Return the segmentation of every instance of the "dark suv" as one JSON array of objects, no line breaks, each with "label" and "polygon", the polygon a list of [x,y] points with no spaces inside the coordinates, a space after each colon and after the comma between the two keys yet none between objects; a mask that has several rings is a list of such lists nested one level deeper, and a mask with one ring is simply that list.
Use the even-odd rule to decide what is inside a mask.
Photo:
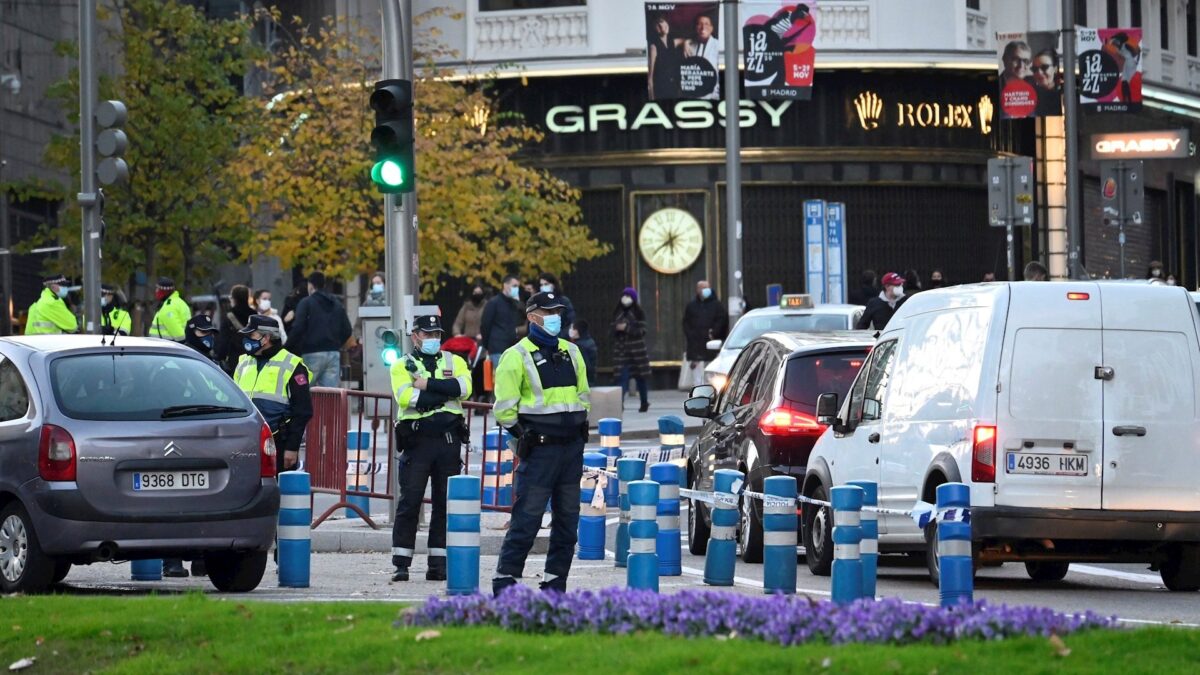
[{"label": "dark suv", "polygon": [[[765,477],[788,474],[802,482],[811,450],[825,427],[816,421],[814,405],[819,393],[837,391],[844,397],[875,340],[868,332],[834,332],[830,333],[768,333],[750,343],[739,356],[729,375],[728,383],[718,395],[710,385],[696,387],[685,405],[686,414],[709,419],[688,452],[687,477],[691,489],[712,490],[714,471],[723,468],[741,470],[747,477],[749,490],[761,491]],[[761,501],[743,498],[739,538],[742,560],[761,563],[763,538]],[[699,556],[706,551],[711,522],[707,505],[693,501],[688,516],[689,551]]]}]

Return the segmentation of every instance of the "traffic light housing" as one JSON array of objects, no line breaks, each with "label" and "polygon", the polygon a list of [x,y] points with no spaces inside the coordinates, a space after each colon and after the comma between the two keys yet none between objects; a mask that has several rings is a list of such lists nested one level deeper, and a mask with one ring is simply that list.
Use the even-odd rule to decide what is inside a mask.
[{"label": "traffic light housing", "polygon": [[382,344],[381,352],[381,356],[383,364],[388,367],[392,366],[401,357],[401,341],[399,331],[389,328],[381,330],[380,336]]},{"label": "traffic light housing", "polygon": [[122,128],[127,120],[126,106],[121,101],[109,100],[98,103],[95,111],[96,134],[94,144],[97,151],[104,158],[95,165],[96,176],[101,184],[110,185],[128,180],[129,171],[127,164],[123,158],[128,142],[127,137]]},{"label": "traffic light housing", "polygon": [[410,193],[415,190],[415,171],[412,82],[407,80],[391,79],[377,82],[369,100],[371,108],[375,111],[375,126],[371,134],[371,142],[375,149],[375,161],[371,171],[371,178],[381,193],[387,194]]}]

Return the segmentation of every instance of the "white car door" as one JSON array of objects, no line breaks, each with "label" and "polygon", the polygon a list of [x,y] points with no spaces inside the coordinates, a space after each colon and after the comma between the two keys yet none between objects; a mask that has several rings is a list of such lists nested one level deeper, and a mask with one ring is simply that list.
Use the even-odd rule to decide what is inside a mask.
[{"label": "white car door", "polygon": [[[888,340],[875,346],[851,389],[846,415],[849,429],[837,445],[838,453],[830,462],[831,477],[835,486],[843,485],[852,480],[880,481],[880,453],[883,427],[883,410],[885,396],[896,349],[897,340]],[[880,533],[886,532],[884,520],[880,519]]]}]

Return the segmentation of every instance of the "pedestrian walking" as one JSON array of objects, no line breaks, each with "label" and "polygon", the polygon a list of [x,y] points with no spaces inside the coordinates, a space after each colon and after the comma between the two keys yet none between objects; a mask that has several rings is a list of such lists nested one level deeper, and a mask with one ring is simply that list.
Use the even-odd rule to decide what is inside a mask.
[{"label": "pedestrian walking", "polygon": [[61,273],[43,278],[43,290],[40,296],[31,306],[28,311],[25,329],[25,335],[74,333],[78,331],[77,319],[65,301],[68,295],[67,280]]},{"label": "pedestrian walking", "polygon": [[131,315],[123,307],[123,303],[118,295],[114,286],[103,284],[101,288],[101,326],[103,335],[131,335],[132,325]]},{"label": "pedestrian walking", "polygon": [[717,352],[707,348],[706,343],[711,340],[725,338],[728,328],[728,313],[706,279],[696,283],[696,294],[686,307],[683,318],[683,329],[685,340],[685,360],[681,368],[679,390],[690,391],[692,387],[704,384],[704,370],[708,362],[716,357]]},{"label": "pedestrian walking", "polygon": [[562,316],[563,326],[568,329],[573,325],[576,319],[576,312],[570,299],[566,295],[561,283],[555,275],[547,272],[542,272],[538,278],[538,287],[536,292],[549,293],[554,293],[564,305]]},{"label": "pedestrian walking", "polygon": [[180,295],[173,280],[167,277],[159,277],[154,298],[160,303],[153,318],[148,336],[180,342],[184,341],[186,324],[191,314],[190,308]]},{"label": "pedestrian walking", "polygon": [[867,303],[866,307],[855,328],[861,330],[866,329],[883,330],[905,298],[904,278],[893,272],[884,275],[882,279],[883,289],[878,296]]},{"label": "pedestrian walking", "polygon": [[250,291],[247,286],[238,284],[233,286],[230,290],[230,308],[225,312],[217,342],[215,352],[218,362],[227,373],[231,374],[235,371],[237,364],[244,352],[242,348],[242,338],[239,333],[248,323],[250,318],[254,313],[250,305]]},{"label": "pedestrian walking", "polygon": [[482,343],[482,324],[485,306],[484,299],[484,290],[481,284],[475,284],[472,288],[470,295],[463,303],[458,312],[452,326],[452,332],[454,336],[466,336]]},{"label": "pedestrian walking", "polygon": [[372,276],[366,299],[363,304],[365,306],[387,306],[385,279],[383,273],[377,272]]},{"label": "pedestrian walking", "polygon": [[626,287],[623,292],[618,304],[613,313],[611,328],[614,341],[614,363],[618,371],[617,384],[621,390],[623,400],[627,393],[628,383],[631,377],[636,381],[640,400],[639,412],[646,412],[649,407],[647,379],[651,373],[648,353],[645,342],[645,314],[638,301],[638,294],[634,288]]},{"label": "pedestrian walking", "polygon": [[250,398],[266,422],[272,434],[277,454],[276,463],[277,472],[294,469],[299,463],[299,450],[306,427],[313,414],[310,390],[310,374],[302,359],[286,350],[281,344],[279,324],[275,318],[253,314],[241,331],[243,353],[233,376],[235,382]]},{"label": "pedestrian walking", "polygon": [[418,522],[427,485],[432,482],[432,513],[429,531],[427,581],[446,581],[446,494],[448,478],[461,472],[460,448],[469,439],[462,402],[470,397],[472,390],[470,370],[465,360],[442,349],[443,329],[438,315],[416,317],[411,335],[413,350],[390,366],[390,378],[397,411],[396,433],[397,445],[401,452],[399,463],[399,482],[400,498],[393,525],[392,546],[393,581],[407,581],[413,556]]},{"label": "pedestrian walking", "polygon": [[589,383],[595,381],[596,369],[598,358],[598,347],[590,332],[590,324],[586,320],[577,318],[574,324],[569,330],[569,337],[579,349],[584,360],[585,368]]},{"label": "pedestrian walking", "polygon": [[859,286],[851,291],[848,299],[850,304],[865,305],[879,293],[877,274],[874,270],[866,269],[860,273],[860,281]]},{"label": "pedestrian walking", "polygon": [[283,327],[282,317],[272,305],[272,294],[270,290],[266,289],[259,289],[254,292],[254,301],[252,306],[254,313],[275,318],[280,325],[281,329],[281,340],[286,345],[288,338],[287,329]]},{"label": "pedestrian walking", "polygon": [[1049,277],[1046,267],[1038,261],[1030,261],[1024,268],[1022,278],[1027,281],[1048,281]]},{"label": "pedestrian walking", "polygon": [[287,345],[290,352],[299,354],[311,371],[314,385],[324,387],[337,387],[340,381],[341,360],[340,351],[352,334],[352,328],[345,310],[337,298],[325,291],[326,277],[322,272],[312,272],[308,279],[308,296],[299,303]]},{"label": "pedestrian walking", "polygon": [[504,278],[501,293],[489,300],[484,308],[480,329],[484,347],[487,351],[494,370],[498,366],[500,358],[504,351],[517,343],[517,327],[522,323],[520,299],[521,285],[517,276],[509,275]]},{"label": "pedestrian walking", "polygon": [[588,436],[589,386],[582,354],[574,344],[558,337],[562,329],[561,311],[566,307],[555,293],[537,293],[531,297],[525,308],[530,323],[529,335],[503,353],[495,378],[496,403],[494,411],[497,422],[512,434],[520,467],[516,475],[510,527],[503,542],[492,590],[497,596],[522,577],[526,558],[533,544],[548,501],[552,512],[550,539],[541,589],[565,592],[577,538],[584,443]]}]

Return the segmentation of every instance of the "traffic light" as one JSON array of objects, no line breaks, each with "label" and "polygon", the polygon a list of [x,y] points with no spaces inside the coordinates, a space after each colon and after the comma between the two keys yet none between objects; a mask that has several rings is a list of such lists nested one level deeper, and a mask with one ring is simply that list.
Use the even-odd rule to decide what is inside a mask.
[{"label": "traffic light", "polygon": [[95,110],[95,119],[97,132],[94,143],[97,151],[105,158],[96,164],[96,175],[102,185],[110,185],[127,180],[129,172],[127,164],[122,158],[128,143],[126,134],[122,129],[126,121],[127,113],[126,107],[121,101],[110,100],[99,103]]},{"label": "traffic light", "polygon": [[386,194],[411,193],[415,188],[415,176],[412,81],[393,79],[378,81],[370,98],[370,106],[375,112],[376,124],[371,134],[371,142],[375,149],[375,162],[371,171],[371,178],[381,192]]},{"label": "traffic light", "polygon": [[384,365],[389,367],[395,363],[401,356],[401,348],[400,333],[394,329],[386,328],[380,334],[382,344],[381,355],[382,361]]}]

